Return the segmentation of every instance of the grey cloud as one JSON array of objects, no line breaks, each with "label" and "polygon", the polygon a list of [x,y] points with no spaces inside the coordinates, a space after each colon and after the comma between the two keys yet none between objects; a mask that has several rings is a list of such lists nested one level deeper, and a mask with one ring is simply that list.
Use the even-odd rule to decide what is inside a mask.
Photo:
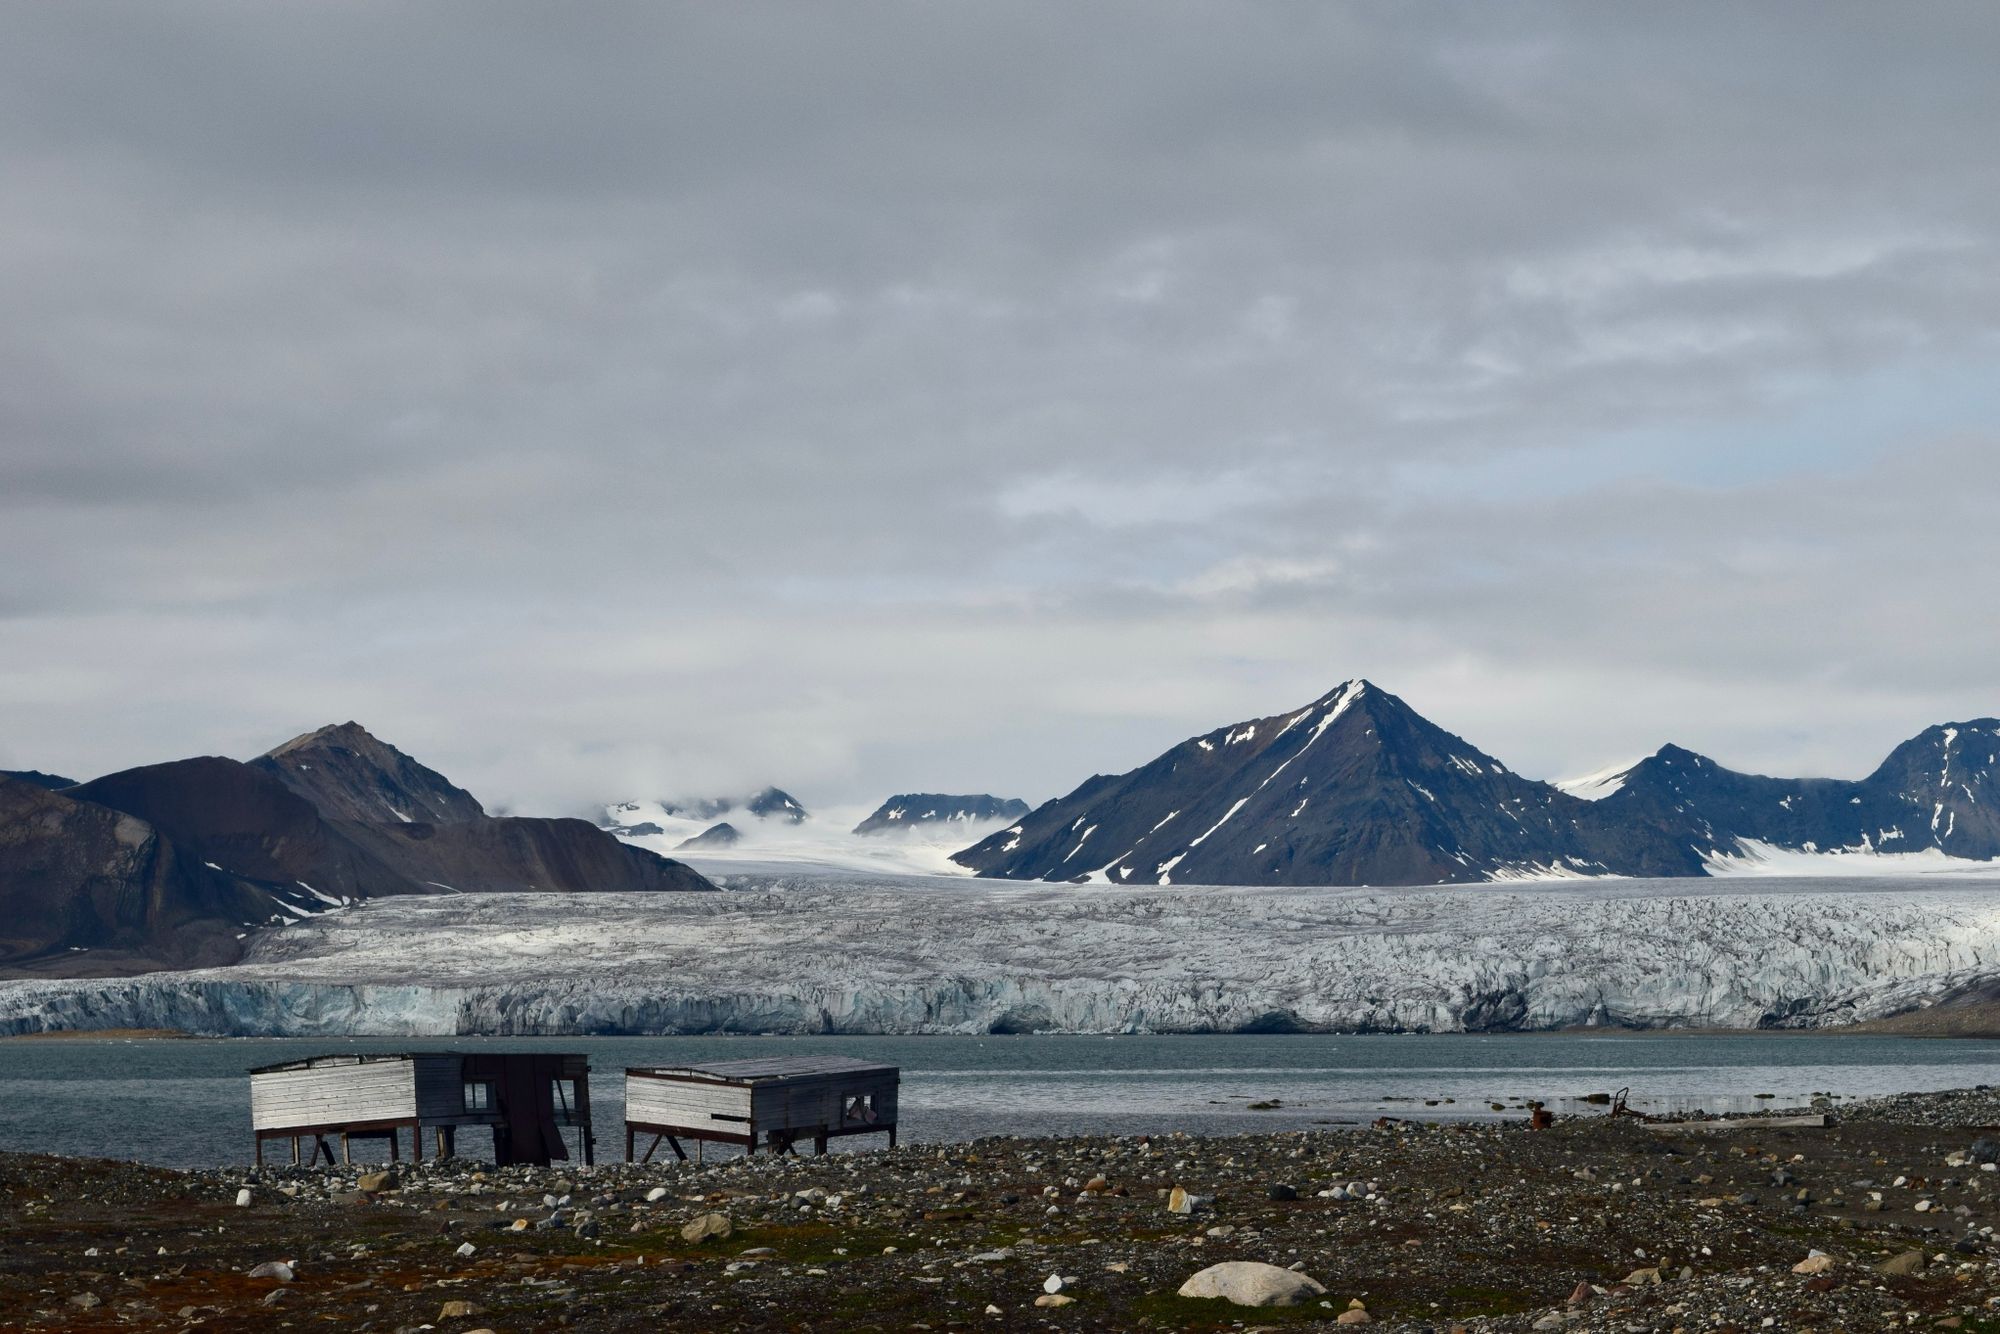
[{"label": "grey cloud", "polygon": [[1365,672],[1530,773],[1585,768],[1672,737],[1740,763],[1846,772],[1943,713],[1991,712],[1991,400],[1980,387],[2000,333],[2000,166],[1986,146],[2000,94],[1986,67],[2000,21],[1986,6],[1524,6],[310,5],[14,5],[0,63],[0,589],[0,762],[87,772],[193,750],[255,751],[319,721],[356,715],[501,803],[570,810],[595,797],[775,782],[825,801],[925,786],[1047,795],[1210,724],[1287,705]]}]

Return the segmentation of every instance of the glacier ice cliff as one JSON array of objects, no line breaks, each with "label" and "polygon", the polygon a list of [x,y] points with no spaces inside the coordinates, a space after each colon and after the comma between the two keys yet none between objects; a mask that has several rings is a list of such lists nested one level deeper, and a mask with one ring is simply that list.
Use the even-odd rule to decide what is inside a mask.
[{"label": "glacier ice cliff", "polygon": [[2000,969],[2000,880],[1794,880],[1785,882],[1593,881],[1439,889],[1105,888],[944,878],[774,874],[734,877],[721,895],[482,895],[380,900],[259,935],[241,965],[109,980],[0,982],[0,1033],[126,1027],[265,1036],[772,1032],[829,1033],[1432,1031],[1535,1030],[1590,1024],[1736,1028],[1837,1025],[1909,1009]]}]

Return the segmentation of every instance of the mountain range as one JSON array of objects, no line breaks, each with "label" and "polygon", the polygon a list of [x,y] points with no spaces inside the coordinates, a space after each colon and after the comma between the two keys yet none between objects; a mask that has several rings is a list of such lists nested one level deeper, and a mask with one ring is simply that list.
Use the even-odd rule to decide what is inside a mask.
[{"label": "mountain range", "polygon": [[855,827],[853,833],[863,835],[900,831],[927,826],[958,824],[977,824],[1017,819],[1030,813],[1030,806],[1018,799],[1001,799],[988,794],[943,794],[913,793],[892,796]]},{"label": "mountain range", "polygon": [[[607,806],[601,827],[620,836],[658,836],[667,833],[666,823],[677,823],[682,830],[692,825],[704,826],[697,838],[721,828],[721,817],[739,812],[748,817],[781,825],[799,825],[811,818],[804,806],[784,790],[771,786],[748,796],[638,801],[623,801]],[[730,840],[728,835],[717,835],[717,843]]]},{"label": "mountain range", "polygon": [[0,777],[0,971],[77,976],[231,962],[247,930],[274,921],[297,920],[361,899],[389,895],[498,891],[705,890],[714,886],[683,864],[622,843],[584,820],[489,816],[470,794],[351,722],[309,732],[247,763],[211,755],[139,767],[82,783],[59,785],[44,774]]},{"label": "mountain range", "polygon": [[1925,852],[1980,862],[2000,856],[2000,720],[1935,726],[1902,744],[1865,780],[1782,779],[1739,773],[1673,744],[1616,773],[1595,777],[1574,791],[1519,775],[1370,682],[1353,679],[1298,710],[1235,724],[1191,738],[1130,773],[1097,776],[953,857],[959,865],[988,877],[1127,884],[1414,885],[1554,876],[1697,876],[1775,848],[1808,854]]}]

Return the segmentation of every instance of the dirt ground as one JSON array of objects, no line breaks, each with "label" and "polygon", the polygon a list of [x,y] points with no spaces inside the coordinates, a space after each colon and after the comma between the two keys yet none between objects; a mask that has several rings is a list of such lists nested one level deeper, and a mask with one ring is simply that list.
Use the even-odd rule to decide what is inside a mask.
[{"label": "dirt ground", "polygon": [[[1991,1229],[2000,1219],[2000,1147],[1983,1127],[2000,1123],[2000,1099],[1984,1093],[1896,1098],[1823,1130],[1745,1126],[1715,1134],[1584,1116],[1539,1131],[1511,1122],[1218,1137],[1004,1139],[861,1153],[668,1165],[498,1169],[466,1160],[402,1167],[393,1185],[354,1169],[176,1172],[107,1161],[0,1155],[0,1328],[12,1330],[551,1330],[1336,1329],[1364,1323],[1405,1331],[2000,1330],[2000,1270]],[[1302,1273],[1324,1287],[1293,1306],[1250,1307],[1176,1295],[1189,1276],[1220,1261],[1254,1261]],[[727,1235],[692,1241],[685,1231],[702,1219]],[[1195,1198],[1190,1213],[1170,1210],[1174,1187]],[[289,1274],[253,1275],[266,1262],[284,1262]]]}]

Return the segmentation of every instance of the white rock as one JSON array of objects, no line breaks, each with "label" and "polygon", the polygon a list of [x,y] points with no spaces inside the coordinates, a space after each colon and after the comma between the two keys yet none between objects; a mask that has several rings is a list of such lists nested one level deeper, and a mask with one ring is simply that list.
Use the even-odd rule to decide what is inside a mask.
[{"label": "white rock", "polygon": [[469,1258],[476,1253],[476,1248],[470,1241],[462,1244],[456,1249],[455,1254],[461,1258]]},{"label": "white rock", "polygon": [[250,1188],[239,1189],[235,1198],[236,1207],[248,1207],[252,1202],[253,1194]]},{"label": "white rock", "polygon": [[646,1194],[645,1199],[647,1203],[656,1203],[667,1197],[669,1192],[663,1187],[654,1187]]},{"label": "white rock", "polygon": [[1058,1293],[1064,1288],[1064,1278],[1057,1274],[1050,1274],[1043,1284],[1043,1292],[1051,1294]]},{"label": "white rock", "polygon": [[289,1263],[279,1261],[266,1261],[250,1270],[248,1276],[252,1278],[272,1278],[281,1283],[288,1283],[294,1280],[295,1272]]},{"label": "white rock", "polygon": [[1325,1294],[1325,1286],[1306,1275],[1260,1262],[1232,1261],[1211,1266],[1194,1275],[1182,1285],[1177,1294],[1187,1298],[1218,1298],[1243,1306],[1292,1306]]}]

